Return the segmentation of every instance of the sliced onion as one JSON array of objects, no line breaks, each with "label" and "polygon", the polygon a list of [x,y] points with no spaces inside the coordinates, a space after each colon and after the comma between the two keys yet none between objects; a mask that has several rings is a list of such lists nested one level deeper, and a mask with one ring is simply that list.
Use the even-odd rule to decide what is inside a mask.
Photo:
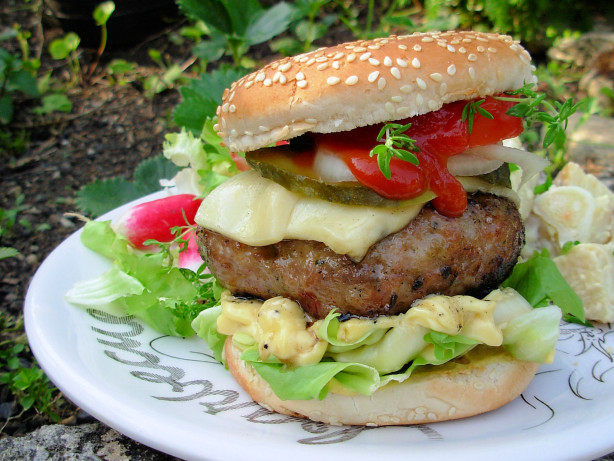
[{"label": "sliced onion", "polygon": [[503,161],[495,159],[488,159],[478,156],[462,153],[449,158],[447,165],[449,172],[454,176],[475,176],[489,173],[500,167],[503,163]]},{"label": "sliced onion", "polygon": [[354,176],[351,171],[342,159],[327,149],[320,147],[315,156],[313,167],[314,171],[319,175],[321,180],[331,183],[337,182],[352,181],[356,182],[357,180]]},{"label": "sliced onion", "polygon": [[504,146],[497,144],[492,145],[476,147],[467,150],[461,155],[468,155],[475,156],[490,160],[498,160],[504,162],[516,164],[522,171],[522,178],[519,187],[537,174],[545,169],[549,165],[549,161],[533,153],[523,150]]}]

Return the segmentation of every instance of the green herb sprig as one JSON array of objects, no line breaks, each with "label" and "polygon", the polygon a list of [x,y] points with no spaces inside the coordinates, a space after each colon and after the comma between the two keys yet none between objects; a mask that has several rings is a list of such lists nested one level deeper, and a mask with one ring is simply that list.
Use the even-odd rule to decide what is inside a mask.
[{"label": "green herb sprig", "polygon": [[[533,90],[534,84],[525,84],[522,88],[507,92],[510,97],[500,96],[495,98],[502,101],[518,102],[506,112],[509,115],[524,118],[529,125],[536,122],[544,123],[546,130],[543,141],[543,147],[546,148],[553,144],[557,146],[563,146],[566,140],[566,131],[569,118],[586,103],[584,99],[576,103],[571,99],[567,99],[563,102],[555,101],[549,101],[544,93],[539,93]],[[545,111],[539,111],[540,107],[544,107]]]},{"label": "green herb sprig", "polygon": [[416,165],[420,164],[414,152],[420,151],[415,141],[404,133],[411,127],[411,124],[402,125],[395,123],[387,123],[381,129],[376,139],[379,143],[385,137],[384,143],[378,145],[371,150],[369,155],[372,157],[376,155],[379,168],[387,179],[391,179],[390,162],[393,156]]},{"label": "green herb sprig", "polygon": [[461,121],[463,122],[468,121],[468,132],[472,133],[475,114],[479,114],[489,119],[494,119],[493,115],[481,106],[485,101],[485,99],[482,99],[478,101],[472,101],[466,104],[463,109],[461,116]]}]

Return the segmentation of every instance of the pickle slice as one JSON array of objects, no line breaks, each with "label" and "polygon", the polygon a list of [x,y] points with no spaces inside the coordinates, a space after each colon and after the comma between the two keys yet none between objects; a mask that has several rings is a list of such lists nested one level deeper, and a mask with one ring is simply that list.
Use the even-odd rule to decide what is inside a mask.
[{"label": "pickle slice", "polygon": [[[400,201],[388,199],[381,196],[371,189],[357,182],[341,182],[331,183],[322,181],[311,167],[300,161],[295,162],[294,158],[302,153],[295,150],[289,145],[265,148],[246,153],[247,163],[264,177],[272,180],[289,190],[303,195],[316,197],[327,201],[351,205],[357,205],[379,207],[401,207],[428,202],[436,197],[432,191],[428,191],[415,198]],[[476,177],[486,182],[511,188],[508,165],[504,163],[500,168],[490,173]]]}]

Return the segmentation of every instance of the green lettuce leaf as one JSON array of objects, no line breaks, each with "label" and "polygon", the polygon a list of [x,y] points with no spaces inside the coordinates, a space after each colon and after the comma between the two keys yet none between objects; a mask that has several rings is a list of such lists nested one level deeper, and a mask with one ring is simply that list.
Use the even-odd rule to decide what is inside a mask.
[{"label": "green lettuce leaf", "polygon": [[242,354],[241,359],[250,363],[264,380],[268,382],[277,396],[283,400],[305,400],[317,398],[321,400],[326,397],[328,390],[328,385],[333,378],[351,391],[366,395],[370,395],[379,387],[380,381],[379,375],[375,369],[358,363],[343,363],[331,361],[323,361],[313,365],[291,368],[285,366],[274,359],[265,362],[260,360],[256,349],[249,349]]},{"label": "green lettuce leaf", "polygon": [[216,360],[223,362],[222,352],[226,338],[226,336],[218,332],[216,325],[217,319],[222,311],[221,305],[218,305],[206,310],[201,311],[197,317],[192,321],[192,327],[198,336],[206,341],[213,353]]},{"label": "green lettuce leaf", "polygon": [[544,249],[541,253],[536,252],[532,258],[515,266],[509,278],[503,283],[502,287],[512,287],[517,291],[534,307],[542,307],[553,303],[559,307],[567,321],[586,322],[583,302],[562,276],[553,260],[549,256],[548,251]]},{"label": "green lettuce leaf", "polygon": [[[120,307],[127,313],[142,320],[157,331],[168,335],[188,337],[196,333],[191,324],[200,312],[216,304],[220,294],[219,289],[215,288],[216,281],[211,275],[202,273],[204,266],[197,272],[175,266],[172,262],[177,260],[176,256],[170,259],[167,252],[149,253],[135,250],[126,239],[113,231],[110,221],[88,221],[81,234],[81,242],[88,248],[112,260],[114,264],[113,268],[102,276],[88,281],[80,282],[70,291],[67,301],[89,306],[95,305],[102,310]],[[107,305],[113,301],[113,306]]]}]

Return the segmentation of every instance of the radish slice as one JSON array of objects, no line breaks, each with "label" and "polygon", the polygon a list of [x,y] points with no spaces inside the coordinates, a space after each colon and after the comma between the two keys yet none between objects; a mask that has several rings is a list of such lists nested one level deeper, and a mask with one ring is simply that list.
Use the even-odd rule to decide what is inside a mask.
[{"label": "radish slice", "polygon": [[461,155],[469,155],[479,157],[490,160],[498,160],[504,162],[515,164],[521,168],[522,172],[522,178],[519,187],[525,183],[534,176],[545,169],[549,165],[549,161],[533,153],[523,150],[504,146],[497,144],[492,145],[476,147],[467,150]]},{"label": "radish slice", "polygon": [[131,208],[123,214],[113,223],[112,227],[115,232],[126,237],[133,246],[139,249],[147,249],[143,242],[152,239],[162,242],[171,242],[175,237],[171,231],[172,227],[194,225],[194,217],[202,200],[191,194],[179,194],[139,204]]},{"label": "radish slice", "polygon": [[178,267],[192,270],[195,273],[204,262],[201,257],[198,251],[198,247],[195,232],[191,231],[189,237],[187,244],[187,248],[180,252],[178,256]]}]

